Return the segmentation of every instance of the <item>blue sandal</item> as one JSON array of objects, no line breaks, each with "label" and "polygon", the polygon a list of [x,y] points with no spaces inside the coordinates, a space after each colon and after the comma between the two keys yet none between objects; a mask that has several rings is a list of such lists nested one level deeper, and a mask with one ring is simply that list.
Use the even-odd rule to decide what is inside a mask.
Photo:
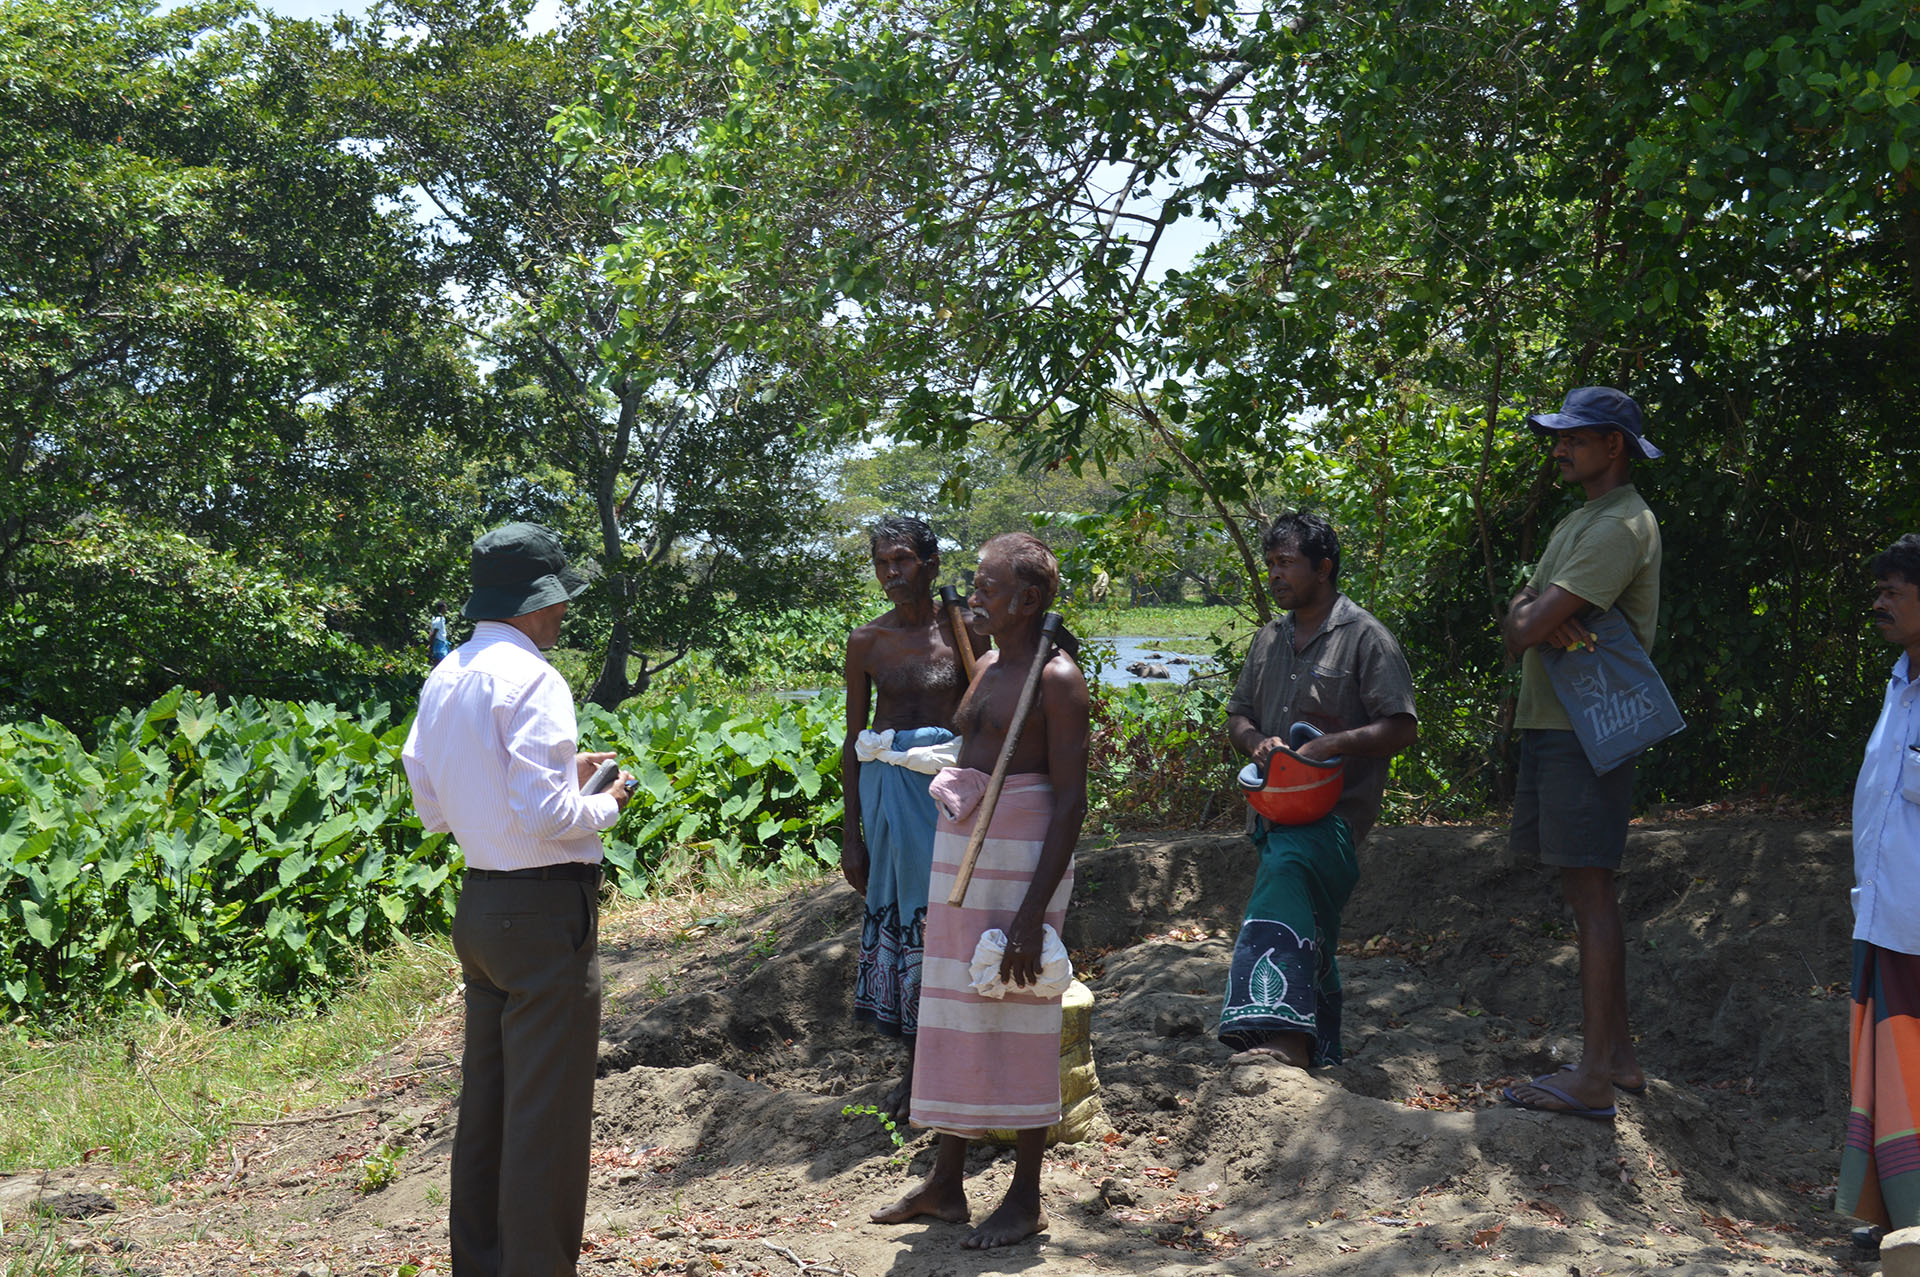
[{"label": "blue sandal", "polygon": [[1564,1108],[1528,1102],[1519,1097],[1513,1087],[1503,1088],[1503,1096],[1507,1102],[1519,1108],[1532,1111],[1573,1116],[1596,1120],[1611,1121],[1617,1116],[1617,1107],[1611,1104],[1601,1107],[1588,1107],[1564,1090],[1552,1084],[1549,1079],[1557,1075],[1549,1074],[1533,1080],[1530,1085],[1559,1101]]}]

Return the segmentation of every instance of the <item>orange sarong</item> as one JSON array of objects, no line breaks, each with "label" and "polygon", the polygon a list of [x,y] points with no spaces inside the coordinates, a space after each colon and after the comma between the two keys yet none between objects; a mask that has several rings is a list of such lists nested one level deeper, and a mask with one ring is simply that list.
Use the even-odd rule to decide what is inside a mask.
[{"label": "orange sarong", "polygon": [[1916,1133],[1916,1115],[1920,1113],[1920,957],[1855,940],[1853,950],[1851,1040],[1851,1103],[1835,1210],[1889,1230],[1920,1226],[1920,1133]]}]

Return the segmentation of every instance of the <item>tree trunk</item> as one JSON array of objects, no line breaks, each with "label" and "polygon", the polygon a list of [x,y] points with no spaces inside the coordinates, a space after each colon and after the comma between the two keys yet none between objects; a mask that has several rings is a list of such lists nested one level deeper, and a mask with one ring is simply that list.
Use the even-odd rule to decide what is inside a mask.
[{"label": "tree trunk", "polygon": [[616,606],[620,617],[614,623],[599,673],[586,700],[612,712],[627,699],[645,692],[650,681],[643,658],[641,675],[637,680],[629,678],[628,667],[631,651],[628,629],[624,618],[628,583],[623,573],[617,583],[621,596]]},{"label": "tree trunk", "polygon": [[631,649],[627,618],[634,586],[625,566],[624,540],[620,525],[617,496],[618,481],[628,455],[634,425],[644,388],[630,379],[622,379],[617,388],[621,407],[610,448],[601,460],[595,487],[595,502],[607,566],[604,588],[612,593],[613,624],[599,672],[587,700],[612,712],[625,700],[644,691],[649,681],[642,661],[642,675],[636,682],[627,676]]}]

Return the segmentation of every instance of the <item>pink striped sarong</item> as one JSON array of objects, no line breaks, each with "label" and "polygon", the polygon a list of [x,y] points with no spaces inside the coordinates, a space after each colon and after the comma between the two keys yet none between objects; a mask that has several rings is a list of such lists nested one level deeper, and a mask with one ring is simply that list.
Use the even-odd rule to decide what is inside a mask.
[{"label": "pink striped sarong", "polygon": [[[1039,997],[1010,990],[1002,999],[980,998],[970,987],[969,964],[981,935],[990,928],[1007,929],[1025,898],[1053,810],[1053,789],[1047,776],[1022,773],[1006,780],[962,908],[946,905],[978,811],[955,821],[942,812],[935,835],[924,948],[918,1040],[911,1098],[911,1124],[967,1138],[979,1138],[989,1130],[1043,1129],[1061,1120],[1060,1065],[1061,996]],[[1074,875],[1071,860],[1048,904],[1043,920],[1061,932]]]}]

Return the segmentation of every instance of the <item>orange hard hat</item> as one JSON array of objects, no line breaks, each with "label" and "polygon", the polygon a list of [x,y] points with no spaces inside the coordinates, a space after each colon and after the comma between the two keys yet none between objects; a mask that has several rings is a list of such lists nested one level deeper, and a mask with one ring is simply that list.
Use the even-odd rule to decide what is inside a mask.
[{"label": "orange hard hat", "polygon": [[1314,823],[1330,813],[1344,790],[1344,760],[1338,757],[1322,760],[1307,759],[1295,752],[1300,746],[1323,733],[1311,724],[1297,721],[1288,731],[1288,745],[1274,750],[1265,764],[1249,763],[1240,771],[1239,782],[1251,807],[1260,815],[1276,825],[1296,826]]}]

